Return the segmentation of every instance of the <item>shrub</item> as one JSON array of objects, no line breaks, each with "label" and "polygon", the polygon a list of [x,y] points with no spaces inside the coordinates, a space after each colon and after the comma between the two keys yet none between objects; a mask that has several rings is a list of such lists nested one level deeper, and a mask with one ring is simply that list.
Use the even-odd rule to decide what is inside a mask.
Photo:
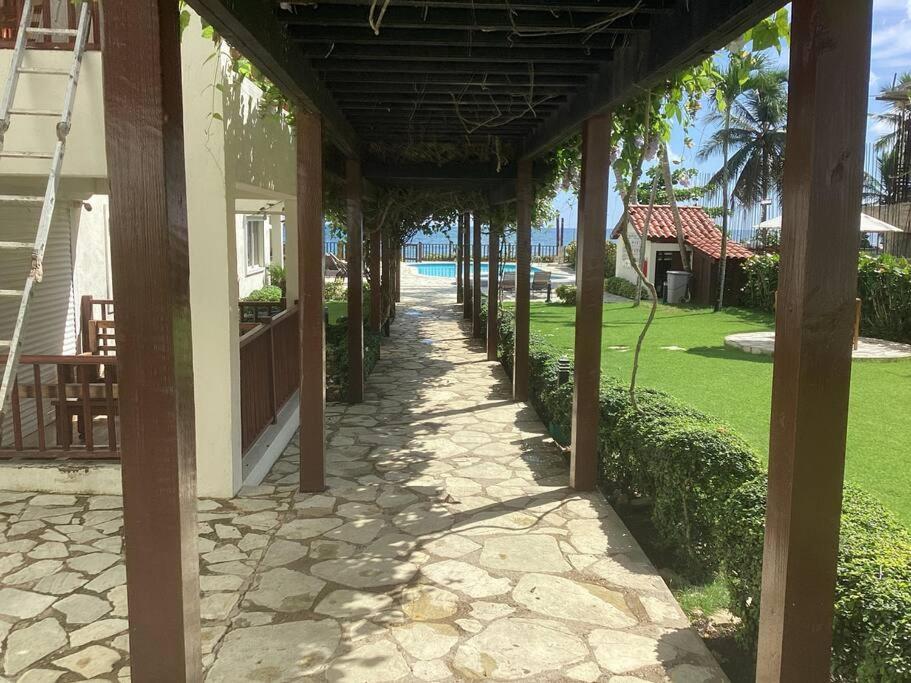
[{"label": "shrub", "polygon": [[[604,267],[606,276],[614,276],[616,272],[616,267],[617,247],[616,243],[610,241],[606,241],[605,246]],[[574,241],[564,246],[564,262],[572,268],[576,269],[578,247],[577,249],[577,243]]]},{"label": "shrub", "polygon": [[270,284],[279,288],[284,296],[286,292],[286,282],[287,276],[286,269],[282,266],[275,263],[271,263],[266,268]]},{"label": "shrub", "polygon": [[556,290],[556,295],[561,302],[565,304],[572,305],[576,305],[576,287],[573,285],[568,285],[565,284],[557,286]]},{"label": "shrub", "polygon": [[911,343],[911,264],[908,260],[887,255],[876,258],[861,254],[859,261],[858,276],[858,295],[863,301],[861,325],[862,332],[866,335],[884,339]]},{"label": "shrub", "polygon": [[576,269],[577,253],[577,243],[574,241],[564,246],[564,262],[572,268]]},{"label": "shrub", "polygon": [[[609,293],[631,299],[635,298],[636,292],[636,285],[621,277],[613,277],[605,278],[605,291]],[[646,296],[647,290],[643,287],[643,295]]]},{"label": "shrub", "polygon": [[[911,533],[888,512],[866,494],[852,487],[846,487],[842,511],[833,635],[833,673],[837,680],[894,682],[911,680]],[[720,521],[725,573],[732,600],[731,609],[742,621],[739,637],[748,647],[755,647],[758,634],[764,526],[768,478],[762,474],[736,490],[728,502],[727,513]]]},{"label": "shrub", "polygon": [[347,285],[346,281],[339,279],[332,279],[325,282],[324,297],[325,301],[347,301]]},{"label": "shrub", "polygon": [[[637,392],[638,412],[631,407],[627,387],[613,381],[604,381],[600,394],[599,453],[601,478],[610,489],[653,500],[651,513],[659,543],[674,554],[676,570],[695,580],[722,570],[731,596],[731,611],[742,619],[741,641],[754,648],[757,634],[766,502],[766,477],[757,457],[743,440],[721,423],[663,393],[645,388]],[[833,649],[833,672],[838,680],[898,682],[911,679],[911,533],[866,494],[847,487],[841,526]],[[558,352],[534,334],[530,342],[530,400],[557,441],[569,444],[573,386],[571,382],[559,386],[557,375]],[[510,310],[500,313],[500,359],[511,374],[514,316]]]},{"label": "shrub", "polygon": [[245,297],[245,301],[279,302],[283,297],[282,290],[276,286],[268,285],[262,288],[253,291]]},{"label": "shrub", "polygon": [[[328,400],[346,400],[348,389],[348,317],[343,317],[326,327],[326,348],[327,388]],[[370,330],[369,326],[365,322],[364,336],[365,376],[369,376],[379,359],[381,335]]]},{"label": "shrub", "polygon": [[743,304],[748,307],[768,311],[774,311],[775,293],[778,288],[779,262],[779,254],[771,253],[772,254],[755,255],[743,262],[743,271],[747,282],[743,288]]}]

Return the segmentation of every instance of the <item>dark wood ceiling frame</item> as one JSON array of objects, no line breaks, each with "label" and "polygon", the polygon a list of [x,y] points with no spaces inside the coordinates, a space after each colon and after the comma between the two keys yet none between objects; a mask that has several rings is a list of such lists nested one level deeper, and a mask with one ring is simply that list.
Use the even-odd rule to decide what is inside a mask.
[{"label": "dark wood ceiling frame", "polygon": [[757,681],[830,681],[831,636],[845,458],[857,272],[857,237],[861,198],[870,56],[872,0],[794,0],[791,48],[787,152],[784,173],[780,288],[778,297],[769,464],[769,482],[761,606]]},{"label": "dark wood ceiling frame", "polygon": [[651,33],[632,36],[627,46],[616,50],[612,62],[602,65],[598,74],[592,78],[588,87],[582,89],[559,111],[546,120],[526,142],[523,157],[533,158],[547,151],[578,131],[585,120],[595,114],[609,110],[642,90],[653,86],[673,73],[710,55],[786,3],[779,0],[679,0],[673,12],[655,17]]},{"label": "dark wood ceiling frame", "polygon": [[[644,13],[654,13],[667,12],[673,4],[673,0],[644,0],[640,2],[632,2],[628,0],[578,0],[556,3],[552,0],[511,0],[508,6],[515,11],[538,11],[551,14],[586,12],[595,12],[608,13],[617,11],[634,9]],[[485,10],[502,10],[504,5],[503,0],[396,0],[396,6],[416,8],[422,11],[426,8]],[[350,6],[369,7],[374,0],[289,0],[288,4],[301,7],[314,6]]]},{"label": "dark wood ceiling frame", "polygon": [[287,39],[284,26],[277,20],[268,3],[245,0],[191,0],[190,5],[223,36],[287,95],[306,110],[320,114],[329,137],[347,157],[357,158],[361,155],[358,137],[342,113],[328,89],[308,63],[306,57],[295,42]]},{"label": "dark wood ceiling frame", "polygon": [[130,663],[135,681],[201,682],[199,558],[197,553],[196,466],[187,215],[180,57],[177,3],[154,0],[106,3],[103,60],[106,149],[109,173],[111,256],[115,307],[121,436],[125,550],[129,612]]}]

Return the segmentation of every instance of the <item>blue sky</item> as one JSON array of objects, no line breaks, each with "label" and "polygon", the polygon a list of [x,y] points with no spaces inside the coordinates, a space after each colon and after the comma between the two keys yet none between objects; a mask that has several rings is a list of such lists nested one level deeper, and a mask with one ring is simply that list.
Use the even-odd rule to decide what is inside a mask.
[{"label": "blue sky", "polygon": [[[868,109],[871,115],[884,110],[885,104],[875,99],[882,88],[891,85],[894,75],[906,71],[911,71],[911,0],[874,0],[874,10]],[[688,150],[683,143],[684,133],[682,129],[675,130],[671,139],[672,158],[681,159],[685,167],[714,172],[720,165],[720,160],[710,160],[704,163],[696,161],[696,155],[703,140],[711,135],[712,129],[699,120],[689,133],[696,145]],[[563,192],[557,199],[555,207],[565,217],[567,233],[576,228],[576,196]],[[612,189],[608,204],[608,229],[612,229],[621,214],[621,199]],[[878,122],[871,116],[868,123],[867,138],[871,143],[884,132]],[[787,67],[789,54],[786,47],[779,57],[773,49],[770,54],[781,66]]]}]

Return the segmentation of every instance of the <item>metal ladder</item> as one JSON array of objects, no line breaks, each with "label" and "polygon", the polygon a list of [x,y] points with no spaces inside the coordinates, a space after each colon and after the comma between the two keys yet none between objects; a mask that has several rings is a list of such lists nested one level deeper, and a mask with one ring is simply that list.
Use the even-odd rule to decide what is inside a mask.
[{"label": "metal ladder", "polygon": [[[34,243],[0,241],[0,251],[31,251],[31,265],[22,290],[0,289],[0,297],[20,298],[18,313],[11,338],[0,340],[0,349],[7,346],[8,354],[0,385],[0,431],[15,381],[23,333],[34,288],[42,279],[42,264],[54,210],[67,137],[70,131],[74,100],[91,21],[90,0],[83,0],[80,9],[77,29],[38,28],[33,26],[33,0],[25,0],[10,69],[0,100],[0,158],[50,160],[50,168],[44,196],[0,195],[0,204],[13,205],[41,205],[41,211]],[[8,151],[4,149],[4,137],[9,128],[11,116],[57,117],[56,144],[53,153],[26,151]],[[49,76],[66,76],[67,82],[62,111],[15,108],[14,102],[20,75]],[[71,65],[68,70],[25,67],[23,63],[30,36],[66,36],[75,38]]]}]

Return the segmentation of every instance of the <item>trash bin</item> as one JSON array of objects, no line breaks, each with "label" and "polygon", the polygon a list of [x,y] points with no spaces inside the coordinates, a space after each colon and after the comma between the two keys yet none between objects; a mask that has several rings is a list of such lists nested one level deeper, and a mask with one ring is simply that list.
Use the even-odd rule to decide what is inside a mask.
[{"label": "trash bin", "polygon": [[686,295],[688,284],[691,274],[685,271],[667,271],[667,304],[677,304],[682,302]]}]

